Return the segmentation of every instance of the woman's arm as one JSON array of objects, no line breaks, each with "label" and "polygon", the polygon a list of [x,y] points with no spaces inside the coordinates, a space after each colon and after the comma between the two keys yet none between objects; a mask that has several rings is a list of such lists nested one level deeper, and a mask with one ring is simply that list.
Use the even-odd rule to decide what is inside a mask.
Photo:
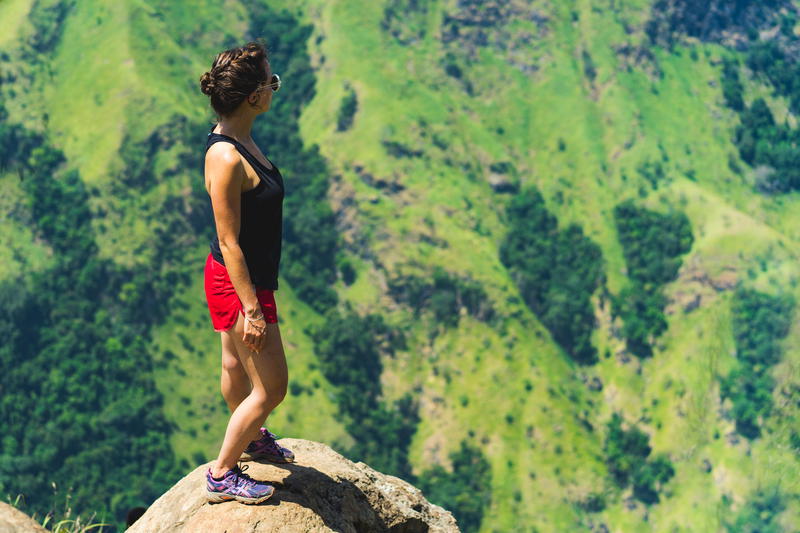
[{"label": "woman's arm", "polygon": [[228,143],[219,142],[212,145],[206,153],[205,171],[210,180],[210,194],[220,248],[230,279],[247,315],[253,317],[261,315],[261,310],[243,253],[238,241],[241,221],[241,191],[243,182],[246,176],[241,157],[234,147]]}]

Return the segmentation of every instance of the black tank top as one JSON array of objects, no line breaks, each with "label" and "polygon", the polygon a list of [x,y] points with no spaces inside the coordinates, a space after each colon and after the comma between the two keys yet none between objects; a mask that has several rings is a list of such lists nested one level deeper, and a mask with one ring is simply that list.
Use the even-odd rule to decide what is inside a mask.
[{"label": "black tank top", "polygon": [[[240,154],[249,162],[260,178],[260,183],[254,188],[241,193],[241,220],[239,238],[239,244],[243,252],[251,279],[257,289],[278,290],[278,273],[281,254],[282,232],[282,206],[284,195],[284,184],[280,172],[273,162],[267,158],[273,168],[268,169],[240,143],[231,137],[213,131],[215,124],[207,137],[206,151],[216,142],[228,142],[234,145]],[[211,254],[215,260],[224,265],[224,260],[220,249],[218,235],[215,228],[215,233],[210,243]]]}]

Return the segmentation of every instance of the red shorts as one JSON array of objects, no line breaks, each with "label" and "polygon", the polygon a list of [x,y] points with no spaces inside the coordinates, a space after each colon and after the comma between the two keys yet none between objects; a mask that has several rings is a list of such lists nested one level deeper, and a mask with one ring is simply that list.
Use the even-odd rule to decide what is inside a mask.
[{"label": "red shorts", "polygon": [[[208,254],[204,270],[204,282],[207,301],[213,327],[215,331],[220,332],[229,330],[235,325],[237,318],[237,313],[244,315],[243,306],[232,284],[225,266],[214,259],[211,253]],[[273,290],[256,287],[256,295],[262,309],[266,323],[278,323],[276,304]]]}]

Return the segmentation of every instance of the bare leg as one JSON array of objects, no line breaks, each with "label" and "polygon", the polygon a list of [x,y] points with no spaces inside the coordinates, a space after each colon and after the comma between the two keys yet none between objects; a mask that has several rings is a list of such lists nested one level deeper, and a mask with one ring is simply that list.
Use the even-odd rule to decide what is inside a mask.
[{"label": "bare leg", "polygon": [[273,409],[282,402],[286,394],[288,379],[288,371],[278,323],[267,324],[267,341],[261,352],[254,354],[242,341],[244,317],[238,313],[236,325],[230,331],[222,332],[223,337],[228,336],[223,342],[223,351],[228,342],[232,342],[235,348],[235,352],[252,386],[252,390],[235,408],[230,418],[223,443],[215,465],[212,469],[212,476],[220,477],[236,465],[243,451],[256,434],[260,437],[259,429]]},{"label": "bare leg", "polygon": [[[239,358],[232,335],[221,332],[222,358],[221,383],[221,392],[232,414],[240,403],[250,394],[252,387],[248,376]],[[252,435],[251,440],[256,440],[261,437],[261,433],[257,429]]]},{"label": "bare leg", "polygon": [[231,336],[225,332],[221,332],[222,358],[221,385],[221,392],[231,412],[233,412],[237,407],[251,391],[251,384],[237,353],[235,344]]}]

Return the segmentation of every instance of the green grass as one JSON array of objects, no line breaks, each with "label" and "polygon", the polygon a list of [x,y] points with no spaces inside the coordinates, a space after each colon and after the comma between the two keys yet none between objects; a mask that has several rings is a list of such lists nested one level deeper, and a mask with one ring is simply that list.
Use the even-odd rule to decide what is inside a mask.
[{"label": "green grass", "polygon": [[[84,533],[90,531],[103,531],[105,526],[111,526],[111,524],[102,522],[94,522],[95,517],[94,513],[87,518],[77,516],[74,518],[69,518],[71,514],[71,508],[67,505],[61,513],[58,518],[54,518],[55,510],[52,510],[41,519],[37,519],[35,511],[30,518],[43,528],[54,533]],[[9,505],[24,513],[21,502],[22,501],[22,494],[18,494],[13,501],[7,496]]]},{"label": "green grass", "polygon": [[[484,531],[503,530],[524,524],[552,531],[571,525],[577,514],[561,497],[601,487],[605,467],[594,458],[601,439],[570,424],[578,408],[560,397],[548,403],[547,386],[563,383],[565,391],[595,399],[590,418],[598,427],[617,408],[635,421],[655,397],[661,402],[647,414],[655,451],[670,452],[679,473],[669,486],[673,499],[651,511],[653,531],[668,531],[675,525],[717,524],[713,508],[693,505],[707,494],[720,494],[711,475],[697,473],[696,458],[704,454],[730,468],[744,456],[742,447],[732,449],[706,436],[688,456],[682,441],[692,426],[677,413],[674,390],[682,390],[712,422],[707,429],[728,427],[702,402],[713,396],[707,366],[713,347],[697,347],[697,335],[718,339],[719,306],[727,306],[724,294],[688,316],[674,315],[655,360],[643,362],[640,376],[634,363],[622,366],[612,354],[594,369],[606,385],[601,393],[584,393],[571,366],[546,337],[538,340],[530,329],[518,335],[511,350],[497,347],[513,328],[528,328],[537,321],[526,310],[504,303],[516,291],[497,263],[497,247],[503,235],[502,208],[488,190],[480,171],[493,161],[512,160],[526,182],[536,183],[562,224],[577,222],[603,248],[612,293],[624,285],[623,262],[611,210],[622,199],[639,196],[638,164],[661,157],[660,144],[670,159],[664,163],[671,183],[644,201],[653,207],[684,206],[698,240],[686,261],[696,258],[711,277],[730,267],[742,273],[772,244],[792,237],[787,206],[774,216],[773,200],[756,196],[747,182],[728,169],[728,154],[736,151],[728,140],[737,117],[724,108],[718,83],[718,67],[711,62],[722,50],[714,45],[700,45],[696,62],[685,48],[674,55],[655,51],[664,78],[653,82],[643,72],[622,70],[609,44],[625,36],[621,27],[608,12],[594,13],[586,2],[580,7],[580,34],[569,20],[569,10],[556,14],[543,46],[543,69],[527,79],[488,51],[467,75],[487,89],[474,99],[466,98],[433,61],[440,50],[430,40],[414,50],[359,45],[377,42],[379,11],[307,1],[320,34],[325,36],[313,54],[326,56],[317,95],[301,118],[303,137],[320,145],[323,152],[351,186],[365,229],[383,222],[381,234],[366,231],[387,270],[409,263],[436,264],[481,280],[500,309],[523,314],[526,326],[509,319],[504,335],[468,320],[427,346],[424,325],[401,313],[398,319],[418,340],[411,354],[393,360],[384,375],[392,395],[419,389],[423,418],[410,455],[417,473],[432,461],[447,462],[446,456],[471,427],[483,439],[493,467],[493,501]],[[408,189],[402,195],[409,205],[367,188],[347,165],[355,160],[377,176],[399,175]],[[335,133],[335,116],[345,80],[354,80],[360,103],[352,130]],[[447,155],[476,169],[477,176],[445,165],[444,155],[421,137],[414,123],[421,116],[452,143]],[[379,139],[384,134],[426,152],[426,160],[399,160],[380,154]],[[614,497],[601,519],[629,531],[641,526],[641,508],[630,512]],[[593,100],[576,51],[581,45],[588,49],[597,68],[598,99]],[[770,273],[784,280],[796,274],[793,254],[787,252],[770,264]],[[387,312],[374,292],[350,290],[346,295],[378,310]],[[601,355],[608,346],[613,354],[620,346],[605,326],[595,336]],[[419,241],[419,232],[446,240],[447,247],[431,247]],[[392,76],[406,65],[417,84],[410,86]],[[523,428],[534,426],[537,447],[529,450]],[[693,290],[689,280],[678,279],[670,290]],[[469,219],[480,219],[488,235],[477,234]],[[550,452],[558,442],[564,450],[578,449],[559,458]],[[513,490],[521,490],[524,506],[514,504]],[[560,434],[552,430],[554,420],[566,420]],[[532,381],[533,393],[524,392],[524,379]],[[789,196],[774,204],[795,206]],[[515,423],[507,428],[505,414],[513,415]],[[553,476],[553,464],[562,467],[561,476]],[[563,205],[554,200],[557,191],[564,195]],[[556,148],[560,138],[567,147],[562,153]],[[665,392],[662,385],[671,378],[674,384]],[[675,505],[686,510],[676,519]],[[687,361],[688,348],[699,352]],[[696,182],[685,177],[694,169]],[[745,484],[734,490],[743,497]],[[577,463],[579,473],[567,473]]]},{"label": "green grass", "polygon": [[36,271],[45,268],[54,260],[51,249],[31,231],[29,222],[31,215],[29,208],[25,204],[25,195],[20,186],[20,177],[15,173],[2,173],[0,177],[0,188],[3,192],[0,202],[0,212],[13,215],[0,217],[0,262],[3,266],[0,270],[0,282],[20,278],[28,270]]},{"label": "green grass", "polygon": [[17,36],[19,27],[23,24],[32,4],[32,0],[0,0],[0,18],[3,22],[4,30],[0,35],[0,49],[10,46]]}]

